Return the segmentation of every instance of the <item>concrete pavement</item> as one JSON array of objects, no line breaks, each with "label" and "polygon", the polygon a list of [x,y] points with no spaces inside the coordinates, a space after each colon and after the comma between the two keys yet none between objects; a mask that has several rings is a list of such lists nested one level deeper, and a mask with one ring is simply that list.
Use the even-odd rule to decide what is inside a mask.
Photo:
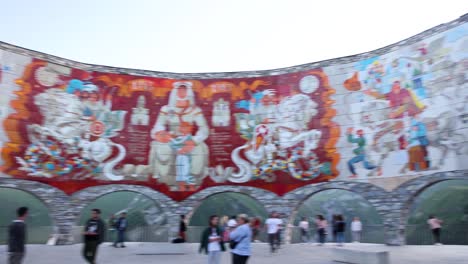
[{"label": "concrete pavement", "polygon": [[[100,246],[98,253],[98,264],[145,264],[149,263],[182,264],[206,263],[206,256],[198,253],[198,244],[139,243],[127,243],[127,248],[114,248],[106,244]],[[396,264],[449,264],[468,263],[468,246],[404,246],[400,247],[370,244],[346,244],[345,248],[360,249],[389,250],[391,263]],[[289,264],[332,264],[332,249],[335,245],[316,246],[312,244],[296,244],[283,246],[278,253],[269,254],[268,245],[263,243],[254,243],[253,254],[248,264],[272,264],[276,263]],[[81,255],[82,244],[63,246],[27,245],[27,254],[24,264],[81,264],[85,262]],[[0,246],[0,263],[6,263],[6,246]],[[222,263],[230,264],[230,255],[227,251],[222,258]]]}]

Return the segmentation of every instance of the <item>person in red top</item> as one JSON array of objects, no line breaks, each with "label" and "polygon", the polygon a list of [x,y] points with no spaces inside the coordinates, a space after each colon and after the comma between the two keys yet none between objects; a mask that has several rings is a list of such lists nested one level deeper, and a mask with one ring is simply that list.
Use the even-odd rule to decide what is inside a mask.
[{"label": "person in red top", "polygon": [[252,238],[252,242],[256,242],[258,237],[261,226],[261,221],[259,217],[254,217],[252,223],[251,223],[253,235]]},{"label": "person in red top", "polygon": [[392,86],[392,90],[386,94],[381,94],[375,90],[366,90],[364,94],[374,97],[378,99],[384,99],[388,100],[391,108],[391,111],[388,118],[393,118],[395,119],[404,117],[404,113],[407,113],[409,117],[422,112],[423,108],[418,107],[410,92],[406,89],[402,89],[401,86],[400,81],[394,81]]}]

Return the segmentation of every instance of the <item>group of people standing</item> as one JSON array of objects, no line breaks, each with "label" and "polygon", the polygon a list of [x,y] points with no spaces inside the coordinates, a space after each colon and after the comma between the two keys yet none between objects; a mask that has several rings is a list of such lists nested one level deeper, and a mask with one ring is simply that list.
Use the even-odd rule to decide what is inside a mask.
[{"label": "group of people standing", "polygon": [[[347,225],[343,216],[338,214],[332,216],[331,224],[332,229],[333,241],[337,243],[338,246],[343,246],[345,241],[345,233]],[[316,227],[318,245],[324,245],[326,241],[328,225],[328,222],[323,215],[317,215],[314,222]],[[360,242],[361,238],[362,228],[362,223],[358,217],[354,217],[353,221],[351,222],[351,226],[352,238],[353,242]],[[301,232],[301,238],[302,242],[306,243],[310,242],[310,225],[307,217],[303,217],[299,223],[299,227]]]},{"label": "group of people standing", "polygon": [[232,218],[227,221],[225,226],[221,226],[219,216],[215,215],[210,216],[209,221],[209,225],[203,232],[201,236],[199,252],[208,254],[208,264],[219,264],[221,260],[221,255],[226,249],[225,243],[228,243],[231,250],[233,264],[246,264],[251,254],[251,244],[253,236],[252,225],[253,221],[245,214],[239,214],[236,218]]},{"label": "group of people standing", "polygon": [[[199,252],[208,254],[208,264],[219,264],[222,254],[226,249],[225,243],[228,243],[231,250],[233,264],[246,264],[252,252],[251,243],[257,241],[258,235],[262,228],[262,220],[258,217],[249,218],[246,214],[239,214],[241,215],[228,217],[224,215],[221,219],[216,214],[209,217],[208,226],[201,235]],[[267,232],[272,254],[280,248],[281,240],[281,232],[284,228],[283,221],[277,212],[273,212],[265,222],[264,226]]]}]

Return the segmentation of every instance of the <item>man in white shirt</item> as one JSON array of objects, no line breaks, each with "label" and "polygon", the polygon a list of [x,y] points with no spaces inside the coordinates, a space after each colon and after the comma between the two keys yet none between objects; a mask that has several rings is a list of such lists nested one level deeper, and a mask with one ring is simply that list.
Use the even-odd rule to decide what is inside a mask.
[{"label": "man in white shirt", "polygon": [[362,224],[359,218],[355,216],[351,224],[352,238],[354,243],[359,243],[361,239],[362,225]]},{"label": "man in white shirt", "polygon": [[280,245],[279,244],[279,235],[280,229],[283,223],[283,221],[282,220],[278,218],[278,214],[275,212],[273,212],[270,217],[266,220],[265,225],[267,229],[268,236],[272,254],[273,253],[276,252]]}]

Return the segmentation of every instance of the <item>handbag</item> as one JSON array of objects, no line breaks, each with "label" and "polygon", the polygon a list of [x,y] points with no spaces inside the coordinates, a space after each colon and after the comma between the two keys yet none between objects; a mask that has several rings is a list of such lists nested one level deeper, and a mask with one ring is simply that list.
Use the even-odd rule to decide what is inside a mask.
[{"label": "handbag", "polygon": [[235,249],[239,242],[240,241],[231,240],[230,239],[229,244],[230,249]]},{"label": "handbag", "polygon": [[235,249],[240,242],[241,241],[248,236],[242,236],[244,237],[240,237],[242,238],[238,240],[240,241],[231,240],[229,241],[229,245],[230,249]]}]

